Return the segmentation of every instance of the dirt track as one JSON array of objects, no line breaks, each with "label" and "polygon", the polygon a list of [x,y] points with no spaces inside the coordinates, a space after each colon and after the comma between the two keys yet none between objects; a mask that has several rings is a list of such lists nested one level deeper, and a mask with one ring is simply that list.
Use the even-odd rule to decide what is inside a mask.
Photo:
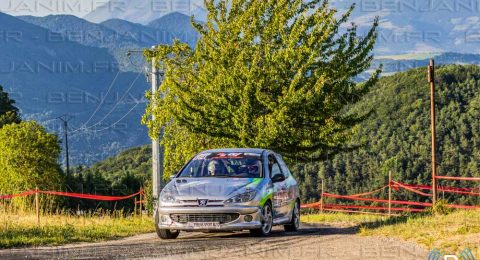
[{"label": "dirt track", "polygon": [[352,259],[427,259],[427,250],[413,244],[392,239],[373,237],[363,237],[355,235],[355,230],[350,228],[339,228],[304,225],[299,233],[285,233],[280,229],[276,229],[271,237],[265,238],[253,238],[249,236],[248,232],[236,233],[208,234],[200,233],[182,233],[177,240],[163,241],[157,238],[156,234],[147,234],[119,240],[101,243],[78,244],[58,247],[48,247],[24,249],[0,250],[0,259],[132,259],[136,258],[149,259],[259,259]]}]

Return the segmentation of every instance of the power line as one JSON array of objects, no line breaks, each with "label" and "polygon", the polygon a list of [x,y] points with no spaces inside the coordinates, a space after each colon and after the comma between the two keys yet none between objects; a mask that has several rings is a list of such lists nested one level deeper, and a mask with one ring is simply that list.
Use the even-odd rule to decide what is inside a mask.
[{"label": "power line", "polygon": [[[109,129],[113,127],[127,117],[141,102],[137,102],[129,111],[118,120],[115,122],[104,128],[100,129],[94,129],[90,131],[94,134],[101,132]],[[73,135],[70,137],[74,137],[80,134],[81,133],[78,133]],[[93,128],[91,127],[87,128],[89,129],[83,129],[86,130]]]},{"label": "power line", "polygon": [[117,121],[116,122],[112,124],[108,127],[102,128],[104,129],[95,130],[95,132],[99,132],[107,130],[113,127],[127,117],[140,103],[141,102],[137,102],[126,114]]},{"label": "power line", "polygon": [[135,79],[131,84],[130,86],[121,98],[117,102],[114,106],[100,121],[95,124],[90,127],[92,127],[101,123],[112,113],[113,113],[118,106],[123,100],[130,92],[134,85],[137,81],[141,74],[142,73],[138,73],[137,77]]},{"label": "power line", "polygon": [[118,106],[123,100],[130,92],[130,91],[133,87],[137,81],[141,74],[142,73],[138,73],[137,77],[135,79],[131,84],[124,94],[116,103],[112,109],[100,120],[94,124],[90,126],[88,126],[85,124],[81,127],[72,132],[73,133],[75,133],[79,131],[85,131],[95,127],[96,126],[100,124],[113,113]]},{"label": "power line", "polygon": [[[117,73],[111,83],[109,87],[105,96],[103,96],[99,104],[87,121],[83,124],[81,125],[87,125],[93,118],[100,109],[103,104],[108,96],[116,81],[121,71],[119,70],[118,69]],[[81,129],[81,126],[80,128],[73,130],[75,131]]]}]

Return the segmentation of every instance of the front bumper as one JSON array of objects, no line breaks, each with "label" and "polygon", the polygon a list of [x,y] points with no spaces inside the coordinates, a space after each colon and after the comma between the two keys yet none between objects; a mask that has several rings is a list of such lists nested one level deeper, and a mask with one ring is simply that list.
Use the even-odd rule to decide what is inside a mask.
[{"label": "front bumper", "polygon": [[[262,224],[262,219],[261,209],[256,206],[227,206],[229,207],[220,206],[218,207],[159,207],[155,213],[155,218],[159,229],[179,230],[186,231],[237,231],[261,228]],[[193,225],[195,223],[182,223],[174,221],[171,216],[173,214],[228,214],[231,213],[235,213],[239,214],[238,218],[226,223],[220,223],[212,227],[201,227]],[[250,221],[247,220],[251,217]]]}]

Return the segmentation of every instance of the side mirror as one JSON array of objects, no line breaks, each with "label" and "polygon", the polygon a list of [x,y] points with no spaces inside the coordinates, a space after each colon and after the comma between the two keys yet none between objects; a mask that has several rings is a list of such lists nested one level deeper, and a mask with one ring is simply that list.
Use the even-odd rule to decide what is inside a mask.
[{"label": "side mirror", "polygon": [[170,178],[170,181],[174,179],[175,179],[176,174],[172,174],[174,175],[170,175],[169,180]]},{"label": "side mirror", "polygon": [[285,177],[283,174],[279,173],[280,174],[277,174],[271,178],[273,183],[281,182],[285,181],[286,178]]}]

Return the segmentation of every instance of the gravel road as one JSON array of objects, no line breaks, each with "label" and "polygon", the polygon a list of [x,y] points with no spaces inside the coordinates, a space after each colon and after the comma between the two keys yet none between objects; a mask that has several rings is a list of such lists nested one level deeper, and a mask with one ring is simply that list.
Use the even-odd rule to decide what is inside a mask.
[{"label": "gravel road", "polygon": [[264,260],[271,259],[279,260],[284,259],[399,259],[427,259],[427,250],[414,244],[387,238],[357,236],[353,228],[340,228],[315,225],[303,225],[299,233],[285,233],[281,228],[276,228],[271,237],[263,238],[251,238],[247,232],[212,234],[198,233],[183,233],[175,240],[166,241],[158,239],[156,234],[146,234],[119,240],[99,243],[86,243],[55,247],[0,250],[0,259],[183,259],[260,259]]}]

